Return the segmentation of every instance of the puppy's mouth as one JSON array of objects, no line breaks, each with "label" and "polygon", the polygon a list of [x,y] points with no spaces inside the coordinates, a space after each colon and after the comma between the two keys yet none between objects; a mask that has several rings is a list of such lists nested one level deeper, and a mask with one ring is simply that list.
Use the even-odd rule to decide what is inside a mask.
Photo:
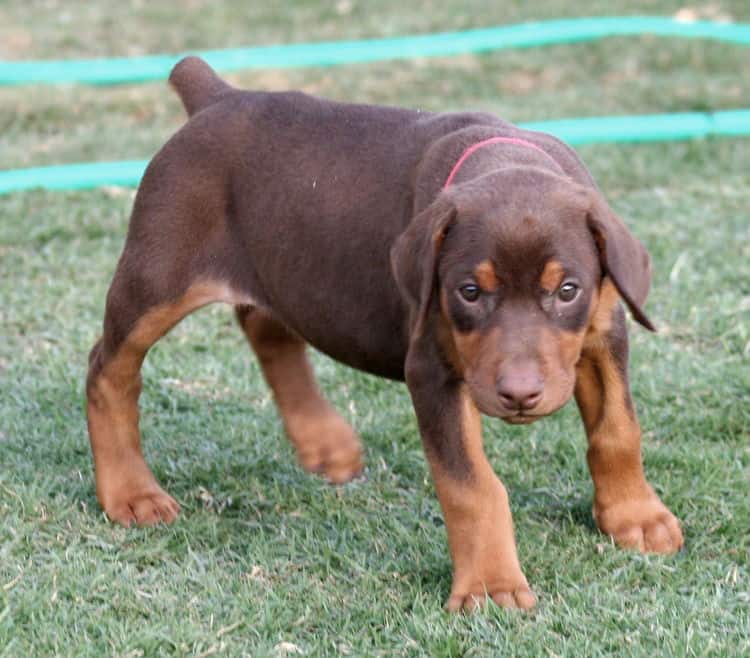
[{"label": "puppy's mouth", "polygon": [[471,390],[472,397],[477,407],[482,414],[491,417],[498,418],[510,424],[518,425],[529,424],[550,414],[545,411],[539,413],[539,406],[525,411],[520,409],[516,410],[505,408],[498,403],[497,399],[490,395],[484,395],[482,389],[478,389]]},{"label": "puppy's mouth", "polygon": [[496,404],[483,404],[481,399],[474,398],[476,404],[480,412],[488,416],[498,418],[509,424],[518,425],[529,424],[533,422],[549,415],[549,412],[545,412],[539,413],[537,409],[533,409],[525,412],[521,410],[515,411],[501,408]]},{"label": "puppy's mouth", "polygon": [[502,416],[501,419],[506,422],[510,424],[517,425],[522,425],[529,424],[545,416],[547,414],[525,414],[521,412],[516,413],[516,414],[508,416]]}]

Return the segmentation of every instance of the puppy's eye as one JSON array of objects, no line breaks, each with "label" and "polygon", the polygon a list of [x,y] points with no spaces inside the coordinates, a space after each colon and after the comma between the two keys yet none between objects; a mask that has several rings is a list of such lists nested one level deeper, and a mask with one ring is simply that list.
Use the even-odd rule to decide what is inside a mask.
[{"label": "puppy's eye", "polygon": [[570,282],[566,282],[559,288],[557,294],[560,301],[567,303],[571,302],[579,295],[580,287],[574,283]]},{"label": "puppy's eye", "polygon": [[480,289],[477,285],[473,284],[467,284],[459,287],[459,292],[463,299],[468,302],[473,302],[477,301],[480,295]]}]

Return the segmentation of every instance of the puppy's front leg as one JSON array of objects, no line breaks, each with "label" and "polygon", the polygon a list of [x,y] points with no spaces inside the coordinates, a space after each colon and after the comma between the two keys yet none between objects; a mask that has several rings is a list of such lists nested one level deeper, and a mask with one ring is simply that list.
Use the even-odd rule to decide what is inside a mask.
[{"label": "puppy's front leg", "polygon": [[644,552],[671,553],[678,551],[684,543],[679,522],[661,501],[645,478],[641,457],[641,431],[631,399],[627,377],[628,343],[624,312],[618,306],[607,313],[608,321],[597,323],[587,337],[577,371],[575,395],[585,426],[589,443],[587,458],[595,489],[593,515],[600,529],[614,538],[619,545]]},{"label": "puppy's front leg", "polygon": [[411,351],[407,361],[406,378],[418,418],[421,436],[445,519],[450,550],[454,568],[452,588],[446,607],[450,611],[471,610],[483,604],[487,596],[503,607],[529,609],[536,603],[518,560],[507,491],[493,471],[483,451],[480,414],[461,381],[457,381],[447,372],[435,372],[437,360]]}]

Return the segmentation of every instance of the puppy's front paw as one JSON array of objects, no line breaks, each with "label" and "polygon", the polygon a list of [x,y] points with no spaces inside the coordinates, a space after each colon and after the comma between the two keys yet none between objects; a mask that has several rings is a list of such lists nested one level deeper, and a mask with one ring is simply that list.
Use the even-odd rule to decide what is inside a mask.
[{"label": "puppy's front paw", "polygon": [[[523,610],[529,610],[536,605],[536,597],[529,586],[528,582],[520,569],[513,566],[501,569],[496,567],[488,569],[479,565],[479,569],[472,577],[465,571],[454,576],[450,596],[444,607],[450,612],[470,612],[484,606],[488,601],[492,601],[503,608],[517,608]],[[484,573],[484,577],[476,577],[476,573]],[[497,573],[494,577],[489,575],[493,570]]]},{"label": "puppy's front paw", "polygon": [[680,550],[685,542],[679,522],[653,491],[649,491],[647,496],[615,503],[605,507],[594,504],[594,517],[600,529],[605,533],[613,537],[617,544],[625,548],[635,549],[643,553],[671,554]]},{"label": "puppy's front paw", "polygon": [[471,587],[454,587],[444,608],[450,612],[469,612],[479,609],[490,601],[504,608],[529,610],[535,606],[536,598],[522,573],[520,573],[514,578],[508,578],[486,584],[476,583]]}]

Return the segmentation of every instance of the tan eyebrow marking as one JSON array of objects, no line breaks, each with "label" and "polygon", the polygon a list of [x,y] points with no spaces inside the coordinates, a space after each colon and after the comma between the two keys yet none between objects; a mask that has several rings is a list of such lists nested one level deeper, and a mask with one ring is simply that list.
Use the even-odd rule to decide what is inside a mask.
[{"label": "tan eyebrow marking", "polygon": [[555,260],[551,260],[546,263],[540,278],[540,286],[550,293],[556,291],[563,279],[565,272],[562,264]]},{"label": "tan eyebrow marking", "polygon": [[497,289],[499,285],[499,281],[495,273],[491,260],[484,260],[477,265],[474,270],[475,277],[482,289],[489,291],[493,291]]}]

